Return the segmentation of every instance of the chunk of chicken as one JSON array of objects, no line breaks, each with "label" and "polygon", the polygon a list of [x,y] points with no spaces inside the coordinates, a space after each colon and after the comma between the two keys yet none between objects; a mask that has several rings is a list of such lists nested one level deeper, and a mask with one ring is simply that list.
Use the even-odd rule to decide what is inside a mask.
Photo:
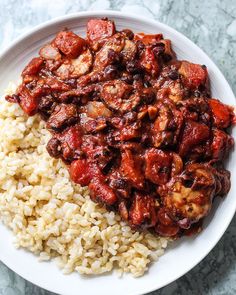
[{"label": "chunk of chicken", "polygon": [[133,110],[139,103],[140,101],[140,96],[136,93],[132,94],[133,88],[132,86],[126,83],[119,80],[112,80],[114,81],[109,81],[104,83],[103,86],[101,93],[101,97],[104,102],[107,106],[109,108],[118,112],[123,113]]},{"label": "chunk of chicken", "polygon": [[61,55],[58,49],[58,48],[55,47],[50,44],[46,44],[45,46],[40,49],[39,53],[41,57],[47,60],[59,60],[61,59]]},{"label": "chunk of chicken", "polygon": [[72,124],[77,121],[78,116],[77,107],[73,104],[59,104],[55,109],[47,122],[47,128],[51,129],[55,131],[59,131]]},{"label": "chunk of chicken", "polygon": [[116,34],[109,38],[108,40],[103,46],[97,53],[95,57],[94,63],[94,67],[93,69],[94,71],[103,69],[109,64],[110,60],[108,55],[110,50],[112,50],[116,53],[120,53],[124,47],[125,45],[125,36],[121,33],[116,33]]},{"label": "chunk of chicken", "polygon": [[99,117],[103,117],[107,118],[111,117],[112,113],[102,102],[94,101],[90,101],[86,106],[86,110],[88,117],[94,118],[95,119]]},{"label": "chunk of chicken", "polygon": [[70,77],[73,78],[77,78],[89,72],[89,71],[92,66],[93,58],[90,50],[88,49],[82,53],[78,58],[72,60],[71,72]]},{"label": "chunk of chicken", "polygon": [[168,214],[173,220],[177,221],[180,227],[185,228],[189,228],[191,224],[196,222],[208,214],[211,208],[212,202],[216,187],[216,181],[214,175],[210,169],[206,165],[200,164],[189,164],[185,169],[183,173],[179,176],[174,177],[169,184],[166,195],[164,197],[164,206]]},{"label": "chunk of chicken", "polygon": [[125,63],[130,61],[133,60],[137,52],[137,47],[135,43],[133,41],[129,40],[125,40],[124,48],[122,49],[121,54],[123,59],[123,63],[124,61]]},{"label": "chunk of chicken", "polygon": [[181,112],[177,110],[175,105],[169,101],[159,101],[157,104],[158,113],[152,129],[151,129],[153,145],[158,148],[168,146],[172,146],[177,144],[180,135],[180,131],[182,130],[183,121],[183,117]]}]

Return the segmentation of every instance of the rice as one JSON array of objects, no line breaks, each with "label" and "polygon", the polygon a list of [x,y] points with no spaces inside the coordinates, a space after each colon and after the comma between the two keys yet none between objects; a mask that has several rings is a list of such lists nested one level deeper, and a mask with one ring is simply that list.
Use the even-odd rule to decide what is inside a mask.
[{"label": "rice", "polygon": [[[6,102],[4,98],[0,98],[0,217],[2,222],[12,230],[15,236],[14,243],[17,248],[23,247],[37,255],[40,260],[49,260],[54,258],[64,273],[68,274],[74,271],[87,275],[107,273],[115,267],[120,273],[131,272],[135,277],[143,275],[152,261],[155,261],[164,253],[168,240],[145,232],[141,233],[135,232],[113,212],[109,212],[104,208],[90,200],[88,188],[73,184],[70,180],[66,165],[60,160],[54,159],[49,156],[45,148],[51,134],[46,130],[44,122],[40,120],[38,116],[29,117],[25,115],[18,105]],[[7,94],[14,92],[16,85],[10,84]]]}]

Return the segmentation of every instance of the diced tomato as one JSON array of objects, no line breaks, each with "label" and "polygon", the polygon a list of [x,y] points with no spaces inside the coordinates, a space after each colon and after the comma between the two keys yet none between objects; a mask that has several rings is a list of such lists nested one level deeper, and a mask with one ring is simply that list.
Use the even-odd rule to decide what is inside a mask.
[{"label": "diced tomato", "polygon": [[200,86],[201,85],[205,85],[205,82],[206,84],[208,74],[207,69],[206,67],[198,64],[191,63],[186,61],[182,61],[181,65],[179,69],[179,73],[181,74],[183,78],[183,82],[185,83],[187,87],[194,88],[196,88]]},{"label": "diced tomato", "polygon": [[121,172],[123,176],[127,178],[132,184],[135,187],[140,189],[143,188],[144,184],[144,176],[141,169],[142,161],[140,161],[141,159],[136,158],[131,152],[130,150],[126,150],[123,152],[122,153],[121,168]]},{"label": "diced tomato", "polygon": [[192,148],[198,145],[199,145],[208,139],[209,139],[210,133],[209,127],[204,124],[192,121],[188,121],[185,123],[185,127],[183,133],[182,139],[180,144],[179,151],[180,156],[185,156],[188,152]]},{"label": "diced tomato", "polygon": [[43,64],[43,59],[40,57],[36,57],[38,58],[33,58],[29,63],[24,69],[22,73],[23,78],[26,75],[34,75],[38,73],[41,68],[41,67]]},{"label": "diced tomato", "polygon": [[83,50],[86,44],[86,42],[85,40],[74,33],[70,31],[62,31],[58,33],[56,37],[53,41],[53,45],[54,45],[63,53],[67,56],[72,58],[76,58]]},{"label": "diced tomato", "polygon": [[156,76],[159,70],[159,66],[154,54],[151,48],[147,46],[141,57],[140,65],[144,68],[147,73],[153,76]]},{"label": "diced tomato", "polygon": [[143,195],[139,193],[136,193],[131,207],[129,216],[131,224],[132,225],[136,227],[136,226],[140,226],[151,227],[155,225],[157,221],[155,199],[147,195]]},{"label": "diced tomato", "polygon": [[88,21],[87,26],[87,37],[90,42],[98,42],[104,39],[112,36],[115,32],[115,27],[114,22],[113,22],[109,20],[96,19],[92,19]]},{"label": "diced tomato", "polygon": [[214,125],[218,128],[227,128],[231,124],[233,117],[233,112],[231,108],[223,103],[216,99],[209,99],[209,105],[211,109],[213,115]]},{"label": "diced tomato", "polygon": [[77,125],[67,128],[67,129],[57,136],[58,140],[62,143],[62,151],[63,157],[65,160],[69,160],[73,159],[76,154],[77,151],[80,151],[80,149],[82,142],[82,137],[83,133],[81,127]]},{"label": "diced tomato", "polygon": [[124,127],[124,128],[121,129],[120,134],[120,140],[125,141],[130,140],[132,139],[141,137],[141,124],[135,123]]},{"label": "diced tomato", "polygon": [[134,40],[138,40],[142,41],[145,45],[149,45],[157,42],[161,40],[162,38],[163,40],[163,35],[161,34],[148,34],[140,33],[136,33],[134,36]]},{"label": "diced tomato", "polygon": [[90,172],[89,166],[86,160],[84,159],[79,159],[74,161],[73,161],[70,166],[70,170],[69,170],[72,181],[83,186],[87,186],[90,182],[92,178],[92,176]]},{"label": "diced tomato", "polygon": [[91,198],[96,201],[96,200],[103,203],[108,205],[112,205],[117,201],[117,197],[111,188],[106,184],[104,182],[101,178],[95,177],[95,179],[94,177],[89,185],[89,188],[91,192]]},{"label": "diced tomato", "polygon": [[230,150],[233,146],[234,145],[234,141],[232,137],[223,131],[218,129],[215,129],[213,132],[213,138],[211,147],[212,151],[212,156],[214,159],[221,160],[226,157],[227,157]]},{"label": "diced tomato", "polygon": [[19,103],[24,112],[28,114],[30,116],[34,115],[37,111],[38,105],[38,98],[35,96],[30,94],[29,90],[24,86],[22,85],[18,88],[19,102]]}]

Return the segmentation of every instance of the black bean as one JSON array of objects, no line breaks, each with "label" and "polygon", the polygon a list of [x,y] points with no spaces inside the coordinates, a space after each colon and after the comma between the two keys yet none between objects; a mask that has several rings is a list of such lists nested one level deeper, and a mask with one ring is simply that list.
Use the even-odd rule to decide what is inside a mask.
[{"label": "black bean", "polygon": [[139,62],[135,60],[136,61],[131,61],[126,64],[126,69],[128,73],[132,74],[136,74],[141,72],[142,70],[139,64]]},{"label": "black bean", "polygon": [[121,31],[126,34],[126,36],[130,39],[128,40],[132,40],[134,38],[134,34],[131,30],[127,29],[125,29]]},{"label": "black bean", "polygon": [[172,60],[172,56],[168,54],[164,54],[162,58],[163,58],[164,62],[170,62],[168,61]]},{"label": "black bean", "polygon": [[179,76],[178,72],[176,70],[172,70],[168,73],[168,77],[173,80],[177,80]]},{"label": "black bean", "polygon": [[152,88],[144,88],[142,93],[141,96],[142,101],[143,101],[148,104],[152,103],[153,102],[155,98],[155,94]]},{"label": "black bean", "polygon": [[133,82],[133,76],[130,74],[126,74],[128,75],[124,75],[119,79],[122,81],[127,83],[128,84],[132,84]]},{"label": "black bean", "polygon": [[162,43],[159,43],[155,44],[155,46],[152,50],[156,57],[158,57],[164,53],[165,49],[165,45]]},{"label": "black bean", "polygon": [[112,65],[108,65],[104,70],[104,74],[105,78],[110,79],[108,80],[116,79],[114,78],[118,75],[118,71],[116,66]]},{"label": "black bean", "polygon": [[109,64],[112,64],[119,63],[120,59],[120,57],[119,53],[115,52],[113,49],[109,49],[108,54],[108,60]]},{"label": "black bean", "polygon": [[145,46],[143,42],[141,40],[137,40],[136,42],[137,50],[139,55],[142,53],[145,48]]},{"label": "black bean", "polygon": [[138,81],[143,79],[143,78],[142,74],[136,74],[133,76],[133,80]]},{"label": "black bean", "polygon": [[199,90],[195,90],[193,94],[195,97],[199,98],[201,96],[201,92]]},{"label": "black bean", "polygon": [[53,137],[52,137],[47,144],[47,147],[46,148],[50,156],[55,157],[53,158],[57,158],[59,157],[61,153],[61,149],[60,142],[57,138]]},{"label": "black bean", "polygon": [[50,113],[50,111],[52,111],[55,106],[55,102],[54,98],[50,95],[45,96],[41,97],[41,99],[40,99],[38,107],[39,111],[46,112],[46,113]]}]

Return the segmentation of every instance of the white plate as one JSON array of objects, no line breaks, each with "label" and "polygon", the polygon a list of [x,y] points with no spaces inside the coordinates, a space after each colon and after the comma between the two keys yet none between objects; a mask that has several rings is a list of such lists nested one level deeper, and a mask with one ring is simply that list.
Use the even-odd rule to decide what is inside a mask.
[{"label": "white plate", "polygon": [[[214,210],[206,220],[204,232],[193,238],[184,238],[175,243],[158,262],[152,265],[148,273],[141,278],[135,279],[128,275],[120,279],[114,273],[102,276],[86,277],[75,274],[64,276],[57,268],[54,262],[39,262],[35,256],[23,250],[15,250],[12,244],[13,235],[4,226],[0,225],[0,258],[7,266],[27,280],[41,287],[60,294],[69,295],[85,294],[90,295],[118,295],[122,294],[129,295],[143,294],[160,288],[179,278],[191,269],[209,253],[222,236],[234,215],[236,206],[236,182],[232,181],[232,187],[227,197],[214,204]],[[9,81],[17,81],[23,68],[32,57],[36,55],[40,47],[53,38],[56,32],[66,27],[82,35],[85,34],[87,20],[93,17],[107,17],[114,20],[118,29],[129,28],[137,32],[154,33],[162,32],[166,38],[170,38],[178,58],[206,65],[209,72],[213,97],[217,97],[227,104],[235,105],[235,97],[227,82],[217,67],[206,54],[187,38],[173,29],[158,22],[133,15],[109,11],[101,11],[99,12],[85,12],[67,16],[42,24],[23,36],[12,44],[0,57],[0,93],[2,94]],[[236,154],[232,152],[228,167],[232,174],[232,180],[236,179]],[[233,132],[235,137],[235,128]]]}]

